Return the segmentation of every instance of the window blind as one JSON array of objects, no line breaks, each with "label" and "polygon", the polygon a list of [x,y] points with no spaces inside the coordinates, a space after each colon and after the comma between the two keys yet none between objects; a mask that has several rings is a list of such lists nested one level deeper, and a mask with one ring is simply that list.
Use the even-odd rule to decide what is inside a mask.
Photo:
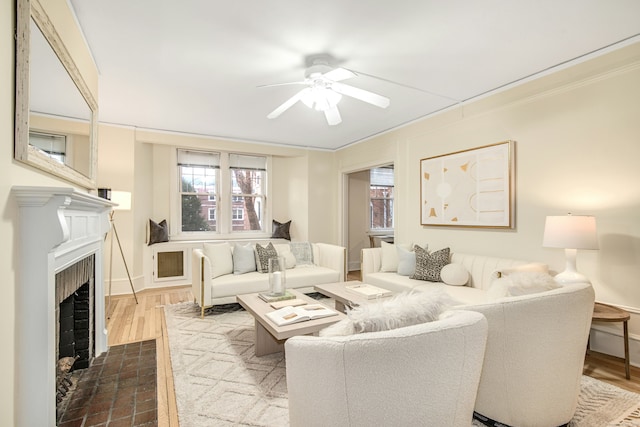
[{"label": "window blind", "polygon": [[255,156],[235,154],[230,154],[229,159],[229,165],[231,169],[236,169],[255,170],[266,171],[266,157],[260,156]]},{"label": "window blind", "polygon": [[218,153],[189,150],[178,149],[178,166],[197,167],[220,168],[220,154]]}]

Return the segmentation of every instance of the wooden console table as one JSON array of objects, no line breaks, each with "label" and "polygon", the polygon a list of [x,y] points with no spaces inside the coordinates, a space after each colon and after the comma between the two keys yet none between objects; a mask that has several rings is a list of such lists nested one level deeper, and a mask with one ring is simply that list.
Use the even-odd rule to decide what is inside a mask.
[{"label": "wooden console table", "polygon": [[627,311],[611,305],[595,302],[592,321],[605,322],[623,322],[623,329],[625,361],[625,369],[626,379],[630,379],[629,341],[628,334],[628,320],[630,319],[630,315]]}]

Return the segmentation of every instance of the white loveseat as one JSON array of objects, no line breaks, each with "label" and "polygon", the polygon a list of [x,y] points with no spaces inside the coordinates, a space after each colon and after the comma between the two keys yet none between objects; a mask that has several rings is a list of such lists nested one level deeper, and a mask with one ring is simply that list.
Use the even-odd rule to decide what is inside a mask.
[{"label": "white loveseat", "polygon": [[[236,295],[269,291],[269,275],[255,270],[239,274],[237,267],[238,261],[237,256],[238,248],[247,249],[247,245],[231,245],[227,243],[217,243],[215,244],[204,244],[203,249],[193,249],[192,254],[192,290],[195,302],[201,307],[201,314],[204,315],[204,309],[219,304],[236,302]],[[296,289],[302,292],[313,292],[314,285],[344,281],[346,272],[346,248],[337,245],[322,243],[308,243],[310,250],[309,259],[305,261],[299,260],[293,268],[286,268],[286,287],[290,289]],[[273,245],[279,255],[286,254],[290,257],[291,246],[296,244],[278,243]],[[250,247],[255,250],[255,243]],[[227,247],[231,254],[227,255]],[[236,264],[234,269],[234,260]]]}]

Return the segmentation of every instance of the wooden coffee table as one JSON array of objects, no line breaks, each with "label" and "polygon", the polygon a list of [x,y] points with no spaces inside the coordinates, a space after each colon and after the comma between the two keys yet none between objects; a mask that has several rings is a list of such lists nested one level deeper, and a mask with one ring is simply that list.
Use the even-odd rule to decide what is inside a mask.
[{"label": "wooden coffee table", "polygon": [[[352,308],[361,305],[376,301],[379,299],[370,299],[346,288],[347,285],[363,284],[359,281],[349,281],[347,282],[339,282],[328,284],[323,284],[314,286],[315,290],[335,300],[335,309],[341,313],[345,312],[346,307]],[[392,295],[385,297],[381,297],[380,299],[388,298]]]},{"label": "wooden coffee table", "polygon": [[[292,336],[307,335],[312,335],[329,325],[338,322],[346,317],[342,312],[338,312],[336,316],[331,316],[318,319],[305,321],[284,326],[278,326],[266,317],[266,313],[276,310],[271,305],[260,298],[258,293],[239,295],[235,298],[239,304],[254,317],[255,323],[255,355],[260,356],[284,351],[284,341]],[[295,290],[289,289],[288,291],[309,304],[316,304],[320,302],[302,293]]]}]

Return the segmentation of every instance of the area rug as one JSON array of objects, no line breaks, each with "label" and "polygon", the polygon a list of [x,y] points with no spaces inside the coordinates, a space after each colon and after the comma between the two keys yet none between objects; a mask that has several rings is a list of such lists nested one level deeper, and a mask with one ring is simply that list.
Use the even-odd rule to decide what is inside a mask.
[{"label": "area rug", "polygon": [[[229,426],[258,426],[273,427],[288,426],[288,406],[285,371],[285,359],[282,353],[255,358],[253,346],[254,319],[237,304],[213,307],[201,320],[199,308],[193,302],[165,306],[165,310],[180,427]],[[577,411],[569,427],[623,427],[640,426],[640,395],[626,391],[603,382],[583,376]]]}]

